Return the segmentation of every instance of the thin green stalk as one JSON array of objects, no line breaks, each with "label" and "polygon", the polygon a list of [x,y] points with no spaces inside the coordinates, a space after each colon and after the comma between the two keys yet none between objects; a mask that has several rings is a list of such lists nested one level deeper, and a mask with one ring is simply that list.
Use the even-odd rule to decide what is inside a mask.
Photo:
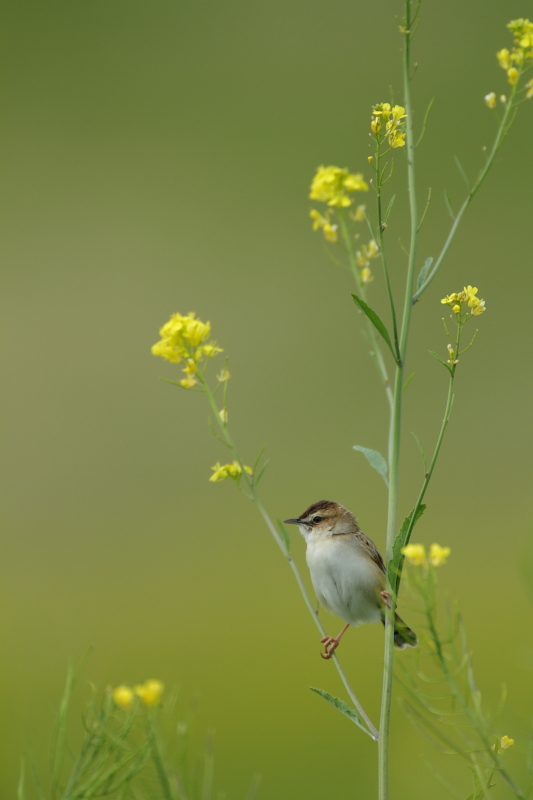
[{"label": "thin green stalk", "polygon": [[436,648],[436,653],[440,667],[452,692],[459,703],[465,714],[474,726],[479,736],[488,755],[492,760],[496,768],[501,774],[503,778],[519,800],[525,800],[526,796],[514,781],[506,769],[502,761],[499,757],[490,740],[480,724],[476,716],[465,699],[456,682],[453,676],[449,671],[447,661],[441,645],[436,626],[433,612],[426,602],[426,614],[431,632]]},{"label": "thin green stalk", "polygon": [[[366,319],[367,332],[376,361],[377,368],[383,380],[383,384],[385,389],[391,412],[393,407],[393,394],[387,369],[380,346],[377,340],[376,332],[374,326]],[[359,277],[352,243],[346,223],[344,211],[340,208],[339,215],[341,229],[347,252],[351,270],[360,296],[366,303],[366,290]]]},{"label": "thin green stalk", "polygon": [[465,212],[487,175],[492,165],[497,152],[503,141],[508,129],[508,123],[511,112],[514,107],[514,100],[517,89],[517,84],[511,88],[511,94],[498,129],[493,146],[485,164],[477,180],[464,201],[457,215],[454,220],[447,238],[442,249],[431,271],[421,286],[412,296],[412,304],[416,303],[417,301],[432,281],[437,273],[445,257],[455,235]]},{"label": "thin green stalk", "polygon": [[392,322],[396,356],[400,361],[398,331],[396,313],[385,253],[384,238],[384,229],[382,211],[381,192],[380,154],[379,138],[377,142],[376,160],[377,198],[378,222],[378,236],[381,258],[389,302]]},{"label": "thin green stalk", "polygon": [[164,762],[163,754],[161,753],[158,735],[152,720],[148,714],[149,719],[148,724],[149,735],[151,739],[152,744],[151,748],[153,761],[156,768],[165,800],[179,800],[179,796],[170,782]]},{"label": "thin green stalk", "polygon": [[[386,552],[386,564],[390,561],[396,533],[397,521],[398,487],[404,372],[411,317],[418,234],[418,214],[416,196],[415,167],[415,147],[412,118],[410,61],[411,25],[410,0],[405,0],[404,43],[404,86],[406,122],[406,147],[410,217],[410,243],[403,314],[399,348],[399,363],[396,369],[393,409],[391,419],[389,441],[389,489]],[[380,724],[380,739],[378,745],[378,800],[388,800],[388,780],[389,740],[394,654],[394,628],[395,600],[387,578],[387,586],[391,599],[391,608],[386,610],[384,645],[384,661]]]},{"label": "thin green stalk", "polygon": [[[298,568],[287,548],[275,525],[263,505],[257,493],[252,476],[245,471],[243,463],[226,425],[221,421],[218,408],[213,395],[203,375],[199,374],[198,378],[203,387],[214,415],[221,431],[222,435],[234,454],[236,459],[240,466],[250,494],[250,498],[254,502],[267,526],[292,570],[305,603],[320,633],[322,638],[326,636],[326,632],[314,607]],[[379,733],[366,713],[350,685],[336,653],[334,653],[332,658],[342,682],[354,706],[364,721],[368,729],[362,728],[375,741],[379,741]]]}]

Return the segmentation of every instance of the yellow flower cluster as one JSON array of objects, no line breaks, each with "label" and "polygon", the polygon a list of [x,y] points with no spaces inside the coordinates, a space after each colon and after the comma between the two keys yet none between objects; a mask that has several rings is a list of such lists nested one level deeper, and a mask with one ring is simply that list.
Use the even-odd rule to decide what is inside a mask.
[{"label": "yellow flower cluster", "polygon": [[416,566],[427,566],[428,563],[434,567],[438,567],[445,564],[447,559],[451,552],[450,547],[442,547],[434,542],[430,547],[428,559],[426,556],[426,551],[424,545],[420,544],[409,544],[402,548],[402,553],[410,563]]},{"label": "yellow flower cluster", "polygon": [[198,382],[196,377],[199,364],[206,358],[210,358],[223,351],[214,344],[214,342],[204,343],[210,334],[210,323],[195,318],[195,312],[190,312],[186,317],[176,312],[160,330],[161,340],[152,346],[152,354],[174,363],[180,363],[185,362],[186,366],[183,370],[187,377],[179,382],[186,389],[193,388]]},{"label": "yellow flower cluster", "polygon": [[139,697],[144,706],[151,707],[158,705],[165,687],[162,682],[156,679],[146,680],[143,684],[136,685],[133,689],[126,685],[121,685],[113,689],[112,695],[115,703],[121,708],[125,710],[131,709],[133,705],[135,697]]},{"label": "yellow flower cluster", "polygon": [[[506,47],[496,53],[500,67],[506,71],[508,82],[511,86],[515,86],[518,82],[523,71],[528,61],[533,61],[533,23],[528,19],[519,18],[508,23],[507,28],[512,32],[514,39],[514,45],[510,52]],[[533,97],[533,82],[531,80],[526,86],[531,90],[525,95],[529,98]]]},{"label": "yellow flower cluster", "polygon": [[505,750],[512,746],[514,743],[514,739],[511,738],[506,735],[502,736],[500,742],[500,747],[498,751],[500,754]]},{"label": "yellow flower cluster", "polygon": [[372,109],[373,115],[371,119],[371,131],[378,136],[383,130],[384,125],[390,148],[397,148],[405,146],[405,133],[403,120],[406,119],[405,108],[398,105],[392,107],[388,102],[375,105]]},{"label": "yellow flower cluster", "polygon": [[319,201],[325,202],[330,206],[341,208],[347,207],[351,205],[353,201],[349,196],[348,192],[361,191],[367,191],[369,187],[367,183],[363,180],[362,174],[351,174],[347,169],[343,169],[335,166],[320,166],[311,184],[310,198]]},{"label": "yellow flower cluster", "polygon": [[374,278],[374,277],[370,269],[370,260],[377,257],[379,254],[379,247],[373,238],[367,245],[363,245],[360,250],[356,251],[355,255],[357,264],[360,269],[360,279],[363,284],[369,284]]},{"label": "yellow flower cluster", "polygon": [[330,212],[326,211],[323,215],[317,210],[314,209],[310,211],[310,217],[314,220],[313,225],[313,230],[317,230],[322,229],[326,240],[332,243],[336,243],[338,240],[338,234],[337,232],[338,226],[331,224],[330,217]]},{"label": "yellow flower cluster", "polygon": [[471,309],[471,316],[479,316],[486,310],[485,305],[485,301],[477,297],[478,288],[470,286],[464,287],[462,292],[450,294],[441,300],[441,303],[449,306],[455,314],[460,314],[464,305]]},{"label": "yellow flower cluster", "polygon": [[[230,464],[221,465],[218,461],[211,469],[215,472],[209,479],[212,482],[219,482],[224,480],[229,477],[233,479],[237,482],[240,480],[243,471],[240,465],[237,461],[234,461]],[[244,465],[244,470],[247,474],[252,475],[252,469],[248,466]]]}]

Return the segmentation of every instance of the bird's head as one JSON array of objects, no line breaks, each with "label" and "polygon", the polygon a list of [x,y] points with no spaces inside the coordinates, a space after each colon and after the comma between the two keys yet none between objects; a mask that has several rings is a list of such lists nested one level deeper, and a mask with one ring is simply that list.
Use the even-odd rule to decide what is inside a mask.
[{"label": "bird's head", "polygon": [[323,500],[310,505],[298,518],[287,519],[284,523],[298,525],[300,532],[307,541],[310,537],[317,538],[353,533],[359,531],[356,519],[351,512],[339,503],[333,501]]}]

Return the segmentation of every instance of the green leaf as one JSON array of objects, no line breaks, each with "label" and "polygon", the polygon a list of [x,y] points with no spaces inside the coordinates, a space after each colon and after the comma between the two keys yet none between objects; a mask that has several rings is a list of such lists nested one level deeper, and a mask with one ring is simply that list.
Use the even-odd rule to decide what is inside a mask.
[{"label": "green leaf", "polygon": [[451,375],[452,371],[451,366],[444,361],[440,356],[433,351],[429,351],[431,355],[443,365],[450,373]]},{"label": "green leaf", "polygon": [[419,274],[417,281],[417,291],[420,289],[424,282],[434,260],[433,257],[428,257],[425,262]]},{"label": "green leaf", "polygon": [[367,732],[367,729],[357,711],[349,706],[347,703],[323,690],[313,687],[308,687],[314,692],[325,699],[329,703],[347,717],[353,722]]},{"label": "green leaf", "polygon": [[397,364],[399,360],[394,351],[389,334],[384,324],[378,315],[360,298],[356,295],[352,294],[355,303],[366,315],[380,334],[388,346]]},{"label": "green leaf", "polygon": [[385,214],[384,220],[386,223],[388,219],[392,209],[393,204],[395,200],[396,195],[393,195],[389,203]]},{"label": "green leaf", "polygon": [[427,471],[427,465],[425,453],[423,449],[422,445],[419,439],[414,432],[411,432],[416,442],[421,454],[423,462],[424,468],[424,472],[426,475]]},{"label": "green leaf", "polygon": [[416,374],[416,372],[412,372],[406,380],[403,387],[402,392],[405,392],[411,381],[412,381]]},{"label": "green leaf", "polygon": [[288,533],[285,527],[282,522],[278,518],[277,523],[278,529],[286,549],[286,554],[289,555],[290,553],[290,538]]},{"label": "green leaf", "polygon": [[414,526],[426,509],[426,504],[421,504],[417,510],[416,517],[411,525],[414,510],[405,518],[400,530],[394,541],[392,557],[388,564],[387,572],[390,584],[394,594],[398,594],[404,557],[401,552],[402,548],[408,544],[408,537]]},{"label": "green leaf", "polygon": [[372,467],[382,476],[387,486],[388,486],[387,472],[388,470],[387,463],[384,457],[378,451],[357,445],[352,448],[363,453]]}]

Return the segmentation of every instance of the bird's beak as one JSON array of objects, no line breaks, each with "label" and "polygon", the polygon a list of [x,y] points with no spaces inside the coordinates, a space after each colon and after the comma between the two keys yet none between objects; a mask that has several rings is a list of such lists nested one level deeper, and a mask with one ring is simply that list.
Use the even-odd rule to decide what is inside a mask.
[{"label": "bird's beak", "polygon": [[302,524],[302,521],[299,519],[295,519],[294,518],[290,519],[284,520],[284,523],[289,524],[294,524],[298,525]]}]

